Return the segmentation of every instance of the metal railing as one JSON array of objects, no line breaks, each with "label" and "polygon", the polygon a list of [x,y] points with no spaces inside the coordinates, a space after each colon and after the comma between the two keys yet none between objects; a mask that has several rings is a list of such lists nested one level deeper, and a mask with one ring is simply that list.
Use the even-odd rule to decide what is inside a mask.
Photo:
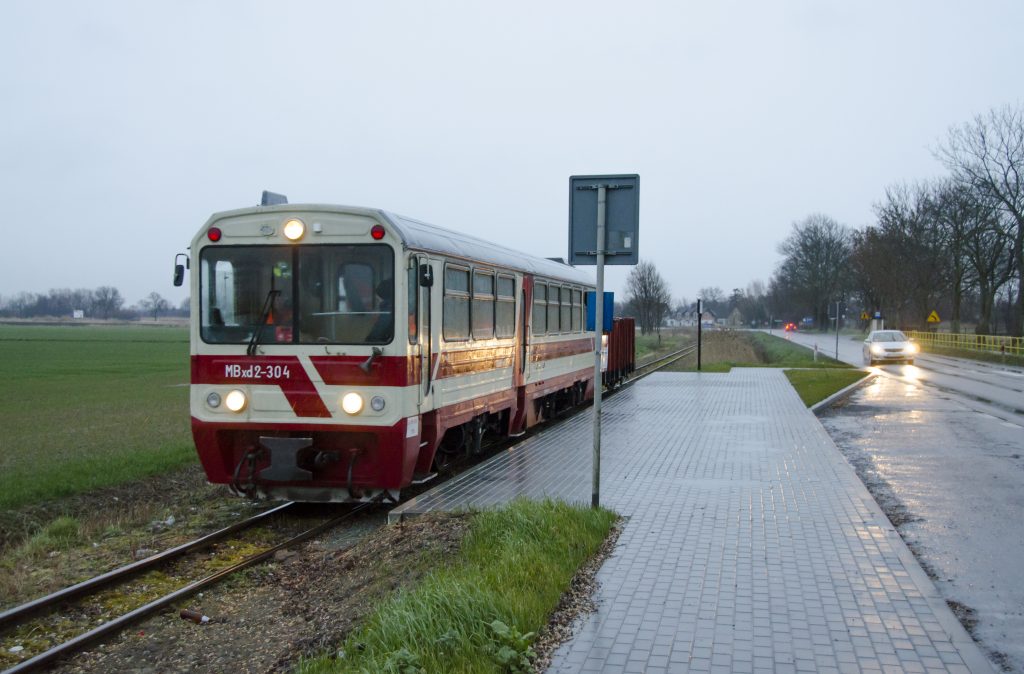
[{"label": "metal railing", "polygon": [[914,331],[909,331],[907,335],[923,346],[932,346],[940,348],[968,350],[1015,356],[1020,357],[1024,356],[1024,338],[1007,336],[942,333]]}]

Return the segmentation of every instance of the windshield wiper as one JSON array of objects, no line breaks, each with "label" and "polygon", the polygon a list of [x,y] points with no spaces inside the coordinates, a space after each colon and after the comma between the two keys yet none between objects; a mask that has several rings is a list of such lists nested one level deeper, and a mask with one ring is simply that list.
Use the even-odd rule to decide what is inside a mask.
[{"label": "windshield wiper", "polygon": [[268,293],[257,325],[249,342],[247,349],[247,355],[251,356],[255,355],[257,346],[258,346],[263,329],[269,317],[272,310],[274,299],[280,294],[280,290],[271,289]]}]

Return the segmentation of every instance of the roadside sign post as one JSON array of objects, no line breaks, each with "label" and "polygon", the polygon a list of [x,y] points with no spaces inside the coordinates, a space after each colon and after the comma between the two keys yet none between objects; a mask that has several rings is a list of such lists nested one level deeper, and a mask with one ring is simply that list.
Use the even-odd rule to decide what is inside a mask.
[{"label": "roadside sign post", "polygon": [[698,298],[697,303],[697,368],[698,372],[701,371],[702,359],[702,300]]},{"label": "roadside sign post", "polygon": [[[841,307],[841,300],[837,300],[835,303],[835,314],[834,318],[835,322],[835,359],[839,361],[839,334],[841,313],[840,315]],[[831,311],[831,306],[829,308]]]},{"label": "roadside sign post", "polygon": [[609,264],[634,265],[638,263],[638,249],[639,175],[618,175],[570,176],[569,264],[596,264],[595,322],[594,405],[592,489],[592,507],[597,508],[600,502],[600,449],[602,392],[601,381],[601,362],[604,320],[604,268],[606,257],[610,258]]}]

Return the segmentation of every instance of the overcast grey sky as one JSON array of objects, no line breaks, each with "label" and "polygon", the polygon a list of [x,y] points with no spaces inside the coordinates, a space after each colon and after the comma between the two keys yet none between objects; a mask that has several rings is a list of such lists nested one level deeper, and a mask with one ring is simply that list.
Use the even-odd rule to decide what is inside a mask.
[{"label": "overcast grey sky", "polygon": [[[118,286],[131,304],[154,290],[177,303],[186,295],[171,285],[172,261],[212,212],[256,204],[263,188],[286,193],[292,202],[340,203],[384,208],[544,256],[567,254],[568,175],[596,173],[640,173],[640,257],[655,262],[675,296],[692,299],[703,286],[742,287],[754,279],[767,281],[779,260],[776,248],[797,220],[817,211],[862,228],[888,184],[943,174],[930,151],[950,127],[998,105],[1021,102],[1024,2],[1017,0],[598,2],[146,2],[6,0],[0,12],[0,193],[5,211],[0,296],[59,287]],[[628,267],[609,269],[608,288],[621,292]]]}]

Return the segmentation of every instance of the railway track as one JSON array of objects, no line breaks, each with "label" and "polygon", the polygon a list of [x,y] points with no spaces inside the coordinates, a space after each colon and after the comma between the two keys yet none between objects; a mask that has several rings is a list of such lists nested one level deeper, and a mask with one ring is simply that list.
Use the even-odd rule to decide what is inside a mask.
[{"label": "railway track", "polygon": [[637,365],[633,376],[626,380],[624,384],[633,382],[661,368],[671,364],[678,360],[696,352],[697,348],[696,341],[668,354],[651,359]]},{"label": "railway track", "polygon": [[[296,546],[338,526],[377,504],[372,502],[358,504],[342,515],[329,519],[283,541],[177,589],[48,649],[5,670],[1,674],[13,674],[40,670],[182,599],[189,597],[235,573],[264,561],[279,551]],[[0,613],[0,630],[7,632],[44,612],[72,601],[79,601],[101,590],[193,552],[202,549],[242,531],[264,523],[294,506],[289,502],[187,543],[18,606]]]},{"label": "railway track", "polygon": [[[295,546],[336,527],[376,504],[364,502],[344,514],[321,523],[264,550],[159,597],[4,670],[1,674],[15,674],[39,670],[73,654],[176,602],[193,595],[235,573],[264,561],[279,551]],[[4,611],[0,613],[0,633],[9,633],[25,622],[70,602],[79,601],[99,591],[181,558],[190,553],[203,549],[243,531],[267,522],[293,508],[295,504],[289,502],[186,543]],[[650,359],[639,365],[631,376],[622,382],[620,388],[695,352],[695,343],[662,356]],[[520,438],[506,442],[519,442]]]}]

